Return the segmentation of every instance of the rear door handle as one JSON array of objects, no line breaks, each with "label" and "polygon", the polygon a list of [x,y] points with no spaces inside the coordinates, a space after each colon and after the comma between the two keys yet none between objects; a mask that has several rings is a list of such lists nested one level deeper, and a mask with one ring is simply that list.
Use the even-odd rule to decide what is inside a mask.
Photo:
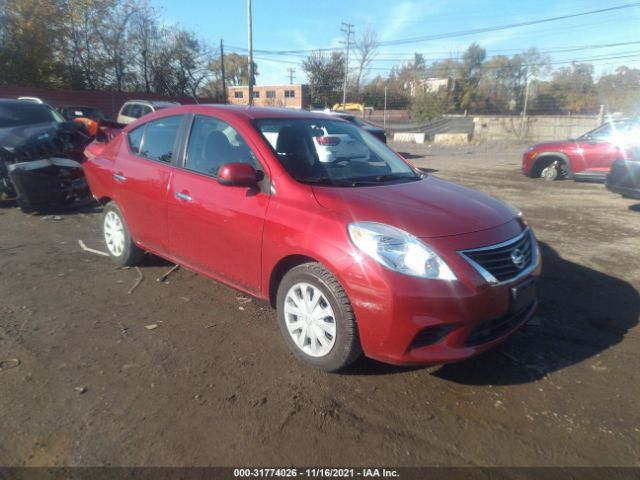
[{"label": "rear door handle", "polygon": [[181,200],[188,202],[192,201],[192,197],[186,193],[180,192],[176,192],[175,195],[175,197]]},{"label": "rear door handle", "polygon": [[127,178],[123,175],[119,173],[113,173],[112,176],[116,181],[120,182],[124,182],[126,179]]}]

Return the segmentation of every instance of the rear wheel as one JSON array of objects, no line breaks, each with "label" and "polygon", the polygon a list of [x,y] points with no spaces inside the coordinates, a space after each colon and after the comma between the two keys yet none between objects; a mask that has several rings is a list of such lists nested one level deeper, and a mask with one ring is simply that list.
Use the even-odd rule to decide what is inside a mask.
[{"label": "rear wheel", "polygon": [[119,265],[124,266],[131,266],[140,262],[145,252],[137,246],[132,239],[121,212],[115,204],[110,203],[105,206],[103,221],[103,234],[107,249],[113,261]]},{"label": "rear wheel", "polygon": [[286,343],[296,356],[307,364],[326,371],[336,371],[349,365],[362,354],[353,310],[344,290],[335,277],[324,267],[317,263],[307,263],[291,269],[281,281],[277,296],[277,310],[280,329]]}]

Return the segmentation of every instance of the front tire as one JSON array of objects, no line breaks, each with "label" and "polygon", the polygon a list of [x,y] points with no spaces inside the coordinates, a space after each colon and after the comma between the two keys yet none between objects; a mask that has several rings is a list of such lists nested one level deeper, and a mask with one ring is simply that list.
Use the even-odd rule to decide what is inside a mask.
[{"label": "front tire", "polygon": [[353,362],[362,355],[354,313],[346,293],[335,277],[323,266],[318,263],[306,263],[291,269],[283,278],[278,289],[276,305],[280,329],[285,341],[296,357],[309,365],[329,372],[339,370]]},{"label": "front tire", "polygon": [[558,179],[559,173],[558,169],[557,162],[553,162],[553,163],[544,168],[541,173],[541,178],[542,178],[546,181],[554,181]]},{"label": "front tire", "polygon": [[137,246],[133,241],[120,210],[114,203],[110,203],[105,206],[102,225],[104,239],[111,258],[115,263],[121,266],[132,266],[137,264],[143,259],[144,251]]}]

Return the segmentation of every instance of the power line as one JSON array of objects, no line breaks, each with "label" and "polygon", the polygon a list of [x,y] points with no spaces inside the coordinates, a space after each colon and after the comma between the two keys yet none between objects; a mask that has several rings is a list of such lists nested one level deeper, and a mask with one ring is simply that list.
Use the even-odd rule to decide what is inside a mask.
[{"label": "power line", "polygon": [[[391,46],[430,41],[448,38],[453,38],[497,31],[528,26],[586,16],[636,7],[640,6],[640,2],[632,3],[577,13],[522,22],[501,25],[489,27],[457,31],[445,33],[378,42],[380,46]],[[338,49],[343,49],[343,47],[323,47],[325,48],[294,50],[255,50],[256,53],[265,54],[281,55],[301,53],[308,53],[314,51],[332,51]],[[241,47],[237,49],[244,50]],[[235,49],[237,47],[230,47]]]},{"label": "power line", "polygon": [[[575,58],[567,60],[561,60],[542,63],[529,64],[529,66],[564,65],[574,63],[595,63],[599,64],[601,60],[607,60],[631,58],[640,56],[640,50],[633,50],[635,51],[624,52],[620,52],[613,54]],[[281,60],[277,60],[269,58],[259,57],[255,58],[262,61],[284,63],[298,65],[302,62]],[[394,66],[389,67],[370,67],[369,70],[386,71],[391,70]],[[496,66],[494,67],[483,65],[484,70],[509,68],[508,67]],[[437,59],[424,59],[428,61],[435,61],[448,60],[451,58],[441,58]],[[494,57],[486,57],[489,58],[496,58]]]}]

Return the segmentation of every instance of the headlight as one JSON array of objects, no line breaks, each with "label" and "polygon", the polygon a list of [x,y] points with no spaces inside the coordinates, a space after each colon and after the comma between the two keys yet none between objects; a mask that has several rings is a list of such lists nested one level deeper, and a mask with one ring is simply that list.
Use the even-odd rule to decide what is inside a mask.
[{"label": "headlight", "polygon": [[364,253],[382,265],[394,271],[404,274],[417,277],[444,280],[456,280],[456,276],[444,261],[432,250],[415,236],[394,227],[374,222],[356,222],[348,226],[349,235],[353,243]]},{"label": "headlight", "polygon": [[528,153],[535,149],[535,145],[533,146],[531,146],[527,148],[526,153]]}]

